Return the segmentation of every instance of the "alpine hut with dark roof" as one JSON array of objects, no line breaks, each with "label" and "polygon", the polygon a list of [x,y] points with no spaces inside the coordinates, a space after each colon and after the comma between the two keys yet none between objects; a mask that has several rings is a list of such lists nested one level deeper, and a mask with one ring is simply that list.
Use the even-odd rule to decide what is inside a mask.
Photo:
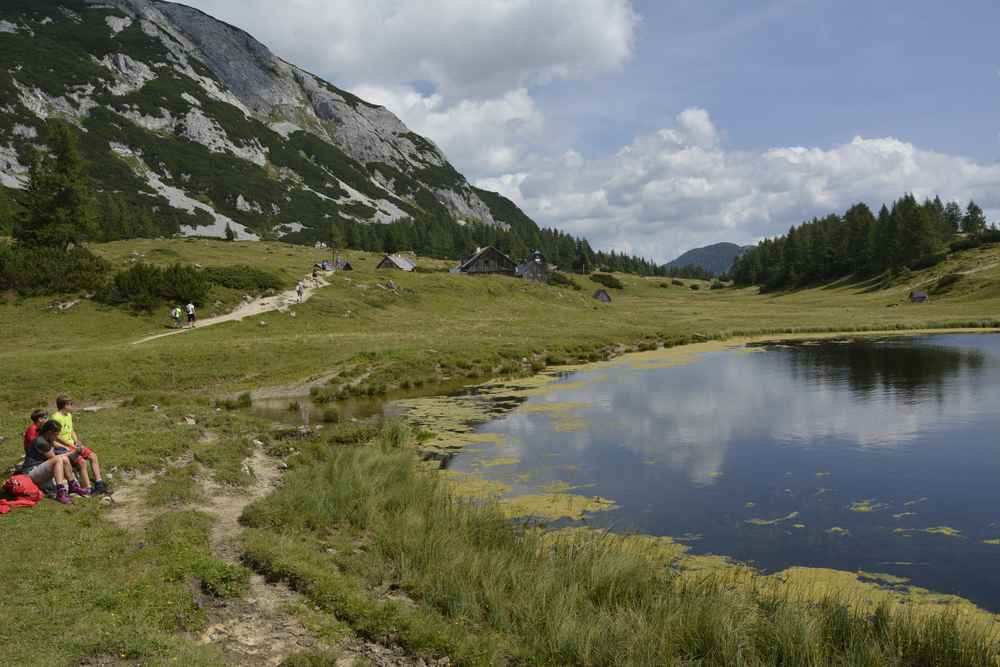
[{"label": "alpine hut with dark roof", "polygon": [[404,256],[397,254],[386,254],[376,267],[377,269],[396,270],[410,272],[415,269],[415,265],[412,260]]},{"label": "alpine hut with dark roof", "polygon": [[464,261],[452,271],[459,273],[478,275],[498,274],[512,276],[516,273],[517,266],[512,259],[492,246],[477,250],[472,256]]}]

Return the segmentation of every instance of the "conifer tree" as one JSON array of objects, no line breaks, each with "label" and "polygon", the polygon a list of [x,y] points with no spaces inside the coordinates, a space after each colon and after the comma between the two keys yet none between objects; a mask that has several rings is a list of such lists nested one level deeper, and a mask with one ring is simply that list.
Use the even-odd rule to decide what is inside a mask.
[{"label": "conifer tree", "polygon": [[26,211],[20,224],[15,228],[15,237],[20,243],[33,246],[49,246],[64,249],[96,237],[99,231],[97,222],[96,205],[85,170],[85,166],[79,150],[76,132],[65,122],[51,121],[44,138],[49,152],[37,152],[30,168],[28,186],[25,199]]},{"label": "conifer tree", "polygon": [[987,223],[983,210],[973,201],[970,200],[965,213],[962,219],[961,226],[962,231],[968,234],[977,235],[986,229]]}]

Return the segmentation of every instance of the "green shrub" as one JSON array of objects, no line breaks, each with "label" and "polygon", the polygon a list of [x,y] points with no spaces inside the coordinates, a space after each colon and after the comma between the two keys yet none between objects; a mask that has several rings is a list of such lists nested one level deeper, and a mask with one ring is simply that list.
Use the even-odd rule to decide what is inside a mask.
[{"label": "green shrub", "polygon": [[961,274],[953,273],[942,276],[937,282],[934,289],[938,292],[945,290],[962,280],[963,276]]},{"label": "green shrub", "polygon": [[36,248],[0,242],[0,290],[14,290],[27,294],[52,294],[99,290],[104,284],[110,271],[110,264],[82,247],[74,247],[68,250],[44,247]]},{"label": "green shrub", "polygon": [[211,283],[228,288],[256,294],[269,290],[280,290],[287,286],[285,282],[281,277],[267,271],[246,265],[237,265],[224,267],[211,267],[204,269],[205,276]]},{"label": "green shrub", "polygon": [[322,421],[325,423],[335,424],[341,422],[341,416],[339,412],[336,408],[328,408],[323,411],[322,417]]},{"label": "green shrub", "polygon": [[951,243],[950,248],[951,252],[958,252],[976,248],[981,246],[982,242],[977,238],[965,238]]},{"label": "green shrub", "polygon": [[944,261],[947,257],[947,253],[937,253],[922,257],[911,263],[910,268],[914,270],[921,270],[930,268]]},{"label": "green shrub", "polygon": [[609,288],[621,290],[625,287],[620,280],[611,274],[603,273],[595,273],[590,276],[591,280]]},{"label": "green shrub", "polygon": [[710,289],[713,290],[720,290],[725,288],[724,284],[718,281],[714,281],[711,285]]},{"label": "green shrub", "polygon": [[671,282],[672,285],[677,286],[684,287],[686,284],[682,281],[678,279],[672,279]]},{"label": "green shrub", "polygon": [[567,287],[579,291],[583,288],[574,280],[563,273],[556,271],[549,272],[548,281],[549,285],[560,287]]},{"label": "green shrub", "polygon": [[697,291],[701,289],[701,288],[700,284],[694,283],[689,286],[691,290]]},{"label": "green shrub", "polygon": [[127,304],[139,310],[151,310],[164,301],[179,303],[191,302],[200,305],[206,302],[210,285],[203,272],[192,266],[177,264],[164,268],[144,263],[137,263],[128,269],[115,274],[111,285],[100,293],[98,299],[104,302],[115,304]]}]

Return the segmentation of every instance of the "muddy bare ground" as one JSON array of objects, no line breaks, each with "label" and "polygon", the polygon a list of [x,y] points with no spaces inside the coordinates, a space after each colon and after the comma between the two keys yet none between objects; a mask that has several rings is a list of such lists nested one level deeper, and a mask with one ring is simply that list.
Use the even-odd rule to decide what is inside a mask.
[{"label": "muddy bare ground", "polygon": [[[217,646],[225,653],[231,664],[245,666],[275,666],[291,655],[305,651],[313,651],[331,656],[331,664],[340,667],[356,665],[372,665],[388,667],[428,665],[423,659],[408,656],[399,647],[388,647],[352,638],[342,640],[332,645],[321,640],[294,615],[293,610],[309,604],[303,597],[283,584],[268,582],[263,576],[253,574],[247,593],[239,599],[219,600],[205,596],[200,597],[208,616],[208,626],[195,638],[200,642]],[[257,481],[250,489],[242,490],[224,486],[209,479],[200,480],[209,502],[195,508],[213,515],[215,522],[211,538],[213,551],[222,559],[231,563],[239,562],[241,552],[239,540],[242,528],[238,520],[246,506],[271,492],[281,481],[280,461],[268,456],[257,446],[252,455],[244,464]],[[109,516],[119,526],[132,531],[141,530],[156,512],[144,505],[143,493],[156,474],[137,475],[118,484]],[[172,466],[186,465],[189,459],[170,462]],[[448,660],[436,663],[447,666]]]}]

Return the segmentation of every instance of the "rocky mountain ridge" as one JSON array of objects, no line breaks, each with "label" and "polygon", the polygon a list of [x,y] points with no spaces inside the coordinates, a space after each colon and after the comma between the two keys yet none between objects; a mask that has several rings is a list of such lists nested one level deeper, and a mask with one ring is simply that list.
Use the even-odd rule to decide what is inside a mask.
[{"label": "rocky mountain ridge", "polygon": [[30,152],[39,146],[47,118],[67,119],[80,129],[81,145],[99,190],[123,199],[131,209],[153,212],[158,232],[222,236],[228,226],[241,238],[281,237],[300,242],[323,240],[332,218],[380,224],[408,218],[476,222],[507,229],[513,203],[471,186],[432,142],[412,132],[387,109],[369,103],[281,59],[247,33],[188,6],[157,0],[5,0],[0,9],[0,141],[0,186],[23,189]]}]

